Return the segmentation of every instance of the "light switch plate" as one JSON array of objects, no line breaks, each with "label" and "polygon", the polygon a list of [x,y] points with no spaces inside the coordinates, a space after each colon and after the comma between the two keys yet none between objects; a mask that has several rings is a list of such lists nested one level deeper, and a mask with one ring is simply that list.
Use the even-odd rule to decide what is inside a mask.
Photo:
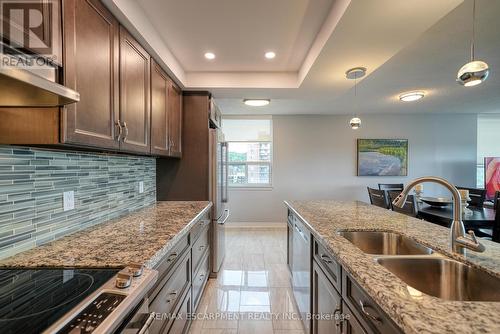
[{"label": "light switch plate", "polygon": [[63,205],[64,211],[72,210],[75,208],[74,191],[68,191],[63,193]]},{"label": "light switch plate", "polygon": [[139,183],[139,192],[140,194],[144,193],[144,183],[145,182],[141,181]]}]

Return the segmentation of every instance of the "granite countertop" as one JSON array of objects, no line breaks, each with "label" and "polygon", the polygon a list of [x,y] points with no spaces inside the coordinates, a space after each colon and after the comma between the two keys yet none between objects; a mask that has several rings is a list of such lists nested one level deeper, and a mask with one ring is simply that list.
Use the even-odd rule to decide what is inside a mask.
[{"label": "granite countertop", "polygon": [[192,226],[200,216],[207,212],[212,206],[211,202],[171,201],[160,202],[131,214],[83,230],[49,243],[15,255],[0,261],[0,267],[106,267],[121,268],[133,262],[141,263],[152,269],[170,249],[174,246],[177,241],[187,234]]},{"label": "granite countertop", "polygon": [[406,284],[396,276],[374,261],[373,256],[364,253],[346,239],[336,233],[340,230],[378,230],[398,232],[432,248],[441,254],[483,269],[500,278],[500,244],[485,240],[480,241],[487,247],[484,253],[467,252],[465,257],[449,251],[449,229],[414,218],[360,202],[316,201],[287,201],[286,205],[305,221],[315,238],[334,254],[339,262],[405,333],[500,333],[500,322],[497,317],[500,312],[500,302],[470,302],[448,301],[427,295],[417,296],[410,295]]}]

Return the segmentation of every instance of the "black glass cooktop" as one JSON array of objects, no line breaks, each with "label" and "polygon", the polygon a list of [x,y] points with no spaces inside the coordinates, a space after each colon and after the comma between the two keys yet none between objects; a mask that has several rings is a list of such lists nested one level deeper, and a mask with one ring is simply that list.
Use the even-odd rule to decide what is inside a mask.
[{"label": "black glass cooktop", "polygon": [[119,271],[119,269],[0,269],[0,333],[4,334],[31,333],[40,333],[47,328],[89,295],[105,283]]}]

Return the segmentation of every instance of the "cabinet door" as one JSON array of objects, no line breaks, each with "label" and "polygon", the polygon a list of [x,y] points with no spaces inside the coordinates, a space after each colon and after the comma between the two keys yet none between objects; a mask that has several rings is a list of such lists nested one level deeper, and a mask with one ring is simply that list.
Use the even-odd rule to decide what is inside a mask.
[{"label": "cabinet door", "polygon": [[170,150],[170,156],[177,157],[181,157],[182,153],[182,93],[180,89],[174,84],[170,81],[168,96],[169,94],[169,110],[168,114],[169,126]]},{"label": "cabinet door", "polygon": [[152,61],[151,64],[151,153],[163,156],[169,156],[168,118],[168,90],[169,80],[167,76],[161,68],[156,62]]},{"label": "cabinet door", "polygon": [[126,151],[150,153],[150,107],[150,56],[131,35],[127,32],[125,28],[120,27],[120,120],[123,131],[121,149]]},{"label": "cabinet door", "polygon": [[325,274],[315,261],[313,261],[313,313],[313,319],[312,324],[313,334],[326,334],[341,333],[341,324],[340,320],[342,303],[340,294],[335,289]]},{"label": "cabinet door", "polygon": [[61,142],[66,143],[106,148],[119,149],[119,144],[116,123],[118,119],[119,81],[119,24],[109,11],[97,0],[65,0],[63,4],[64,58],[64,84],[80,93],[80,102],[63,107]]}]

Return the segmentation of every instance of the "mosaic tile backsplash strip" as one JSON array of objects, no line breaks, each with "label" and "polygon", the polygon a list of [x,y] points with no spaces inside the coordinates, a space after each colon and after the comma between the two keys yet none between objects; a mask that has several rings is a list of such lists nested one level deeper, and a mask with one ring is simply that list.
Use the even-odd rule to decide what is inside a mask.
[{"label": "mosaic tile backsplash strip", "polygon": [[[46,150],[22,147],[0,146],[0,259],[51,241],[85,228],[122,216],[152,204],[156,201],[156,164],[154,158],[90,153]],[[73,210],[63,211],[63,195],[64,191],[74,191],[75,206]],[[140,193],[139,184],[144,181],[144,192]]]}]

